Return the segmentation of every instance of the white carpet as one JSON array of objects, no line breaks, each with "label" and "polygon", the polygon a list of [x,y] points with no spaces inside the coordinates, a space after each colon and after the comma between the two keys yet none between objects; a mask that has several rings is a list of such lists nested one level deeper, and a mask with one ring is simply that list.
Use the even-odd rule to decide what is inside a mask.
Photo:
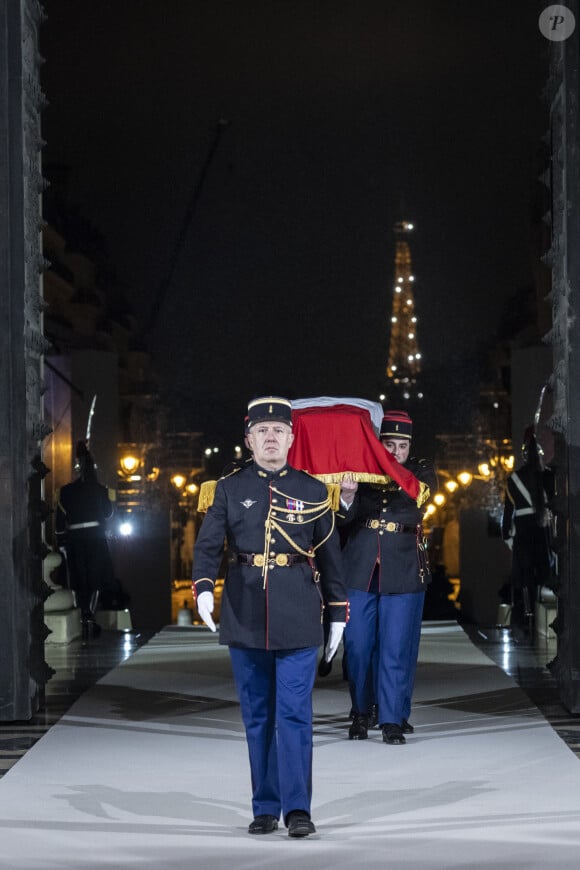
[{"label": "white carpet", "polygon": [[284,828],[264,838],[247,835],[251,812],[247,751],[226,650],[204,629],[166,629],[98,683],[0,781],[0,867],[7,870],[84,870],[88,868],[208,868],[222,870],[366,868],[445,870],[449,868],[578,869],[580,865],[580,762],[513,682],[469,641],[461,629],[450,623],[424,624],[412,721],[417,728],[404,747],[383,745],[379,730],[366,742],[347,741],[349,697],[337,663],[331,676],[316,683],[313,817],[319,834],[304,841],[290,841]]}]

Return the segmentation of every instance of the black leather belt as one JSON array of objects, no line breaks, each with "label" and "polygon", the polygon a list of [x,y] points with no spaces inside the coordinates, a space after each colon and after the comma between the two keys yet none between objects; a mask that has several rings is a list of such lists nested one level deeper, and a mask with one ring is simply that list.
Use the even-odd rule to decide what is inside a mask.
[{"label": "black leather belt", "polygon": [[422,531],[422,525],[411,525],[376,519],[367,519],[364,524],[369,529],[385,531],[393,533],[405,533],[420,534]]},{"label": "black leather belt", "polygon": [[[278,553],[276,554],[271,554],[268,563],[269,567],[289,567],[301,563],[309,562],[306,556],[299,554]],[[238,553],[237,559],[240,564],[251,567],[264,567],[264,554],[254,554]]]}]

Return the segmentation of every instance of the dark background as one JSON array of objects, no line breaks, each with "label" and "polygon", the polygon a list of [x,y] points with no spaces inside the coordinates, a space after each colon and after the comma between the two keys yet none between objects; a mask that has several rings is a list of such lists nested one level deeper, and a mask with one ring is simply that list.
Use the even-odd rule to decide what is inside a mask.
[{"label": "dark background", "polygon": [[426,381],[425,421],[434,428],[462,428],[481,373],[481,348],[493,346],[507,304],[531,282],[539,255],[532,242],[547,111],[543,101],[548,45],[536,25],[543,5],[528,1],[471,3],[433,0],[171,0],[43,0],[48,18],[42,29],[43,87],[50,103],[43,116],[44,162],[67,167],[66,197],[103,233],[109,265],[145,330],[213,136],[219,117],[230,121],[218,145],[170,285],[165,290],[156,323],[146,336],[177,426],[201,427],[210,437],[238,439],[248,398],[276,391],[289,396],[356,395],[375,400],[385,390],[394,248],[393,223],[404,218],[416,224],[412,247],[419,340]]}]

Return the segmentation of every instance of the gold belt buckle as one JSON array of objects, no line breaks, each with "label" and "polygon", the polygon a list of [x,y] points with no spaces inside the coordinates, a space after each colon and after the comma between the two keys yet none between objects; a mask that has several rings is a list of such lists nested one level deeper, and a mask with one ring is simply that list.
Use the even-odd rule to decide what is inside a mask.
[{"label": "gold belt buckle", "polygon": [[376,519],[370,521],[370,527],[371,529],[375,529],[379,528],[380,524],[380,521]]},{"label": "gold belt buckle", "polygon": [[275,564],[279,567],[283,567],[288,566],[289,562],[289,558],[287,554],[282,553],[276,555],[275,560]]},{"label": "gold belt buckle", "polygon": [[264,565],[264,558],[263,554],[255,554],[253,557],[253,565],[257,567],[263,567]]},{"label": "gold belt buckle", "polygon": [[388,522],[386,525],[386,530],[389,532],[395,532],[397,528],[397,524],[394,522]]}]

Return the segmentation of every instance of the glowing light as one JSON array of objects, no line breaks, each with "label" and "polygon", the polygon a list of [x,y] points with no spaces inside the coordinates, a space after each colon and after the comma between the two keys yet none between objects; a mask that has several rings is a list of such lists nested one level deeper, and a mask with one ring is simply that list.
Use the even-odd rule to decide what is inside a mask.
[{"label": "glowing light", "polygon": [[205,455],[207,456],[211,456],[212,452],[212,449],[210,448],[206,448],[204,452]]},{"label": "glowing light", "polygon": [[414,339],[415,335],[415,334],[411,332],[411,333],[408,334],[408,338],[411,340]]},{"label": "glowing light", "polygon": [[379,399],[381,402],[385,401],[386,397],[386,395],[382,393],[382,394],[379,395]]},{"label": "glowing light", "polygon": [[438,506],[440,506],[444,505],[446,501],[446,496],[442,493],[436,493],[433,498],[434,503]]},{"label": "glowing light", "polygon": [[172,476],[171,481],[176,488],[180,489],[185,485],[186,479],[184,475],[180,474],[176,474]]},{"label": "glowing light", "polygon": [[414,316],[411,319],[412,324],[417,322],[417,318],[418,317]]},{"label": "glowing light", "polygon": [[191,483],[186,486],[186,490],[189,494],[194,495],[198,492],[198,487],[196,483]]},{"label": "glowing light", "polygon": [[445,482],[445,488],[451,493],[455,492],[458,489],[459,485],[456,480],[449,480]]},{"label": "glowing light", "polygon": [[398,283],[402,283],[404,278],[400,277],[397,279]]},{"label": "glowing light", "polygon": [[120,464],[121,468],[124,473],[129,474],[133,473],[139,465],[139,460],[136,456],[132,455],[126,455],[120,458]]},{"label": "glowing light", "polygon": [[418,360],[422,358],[422,357],[421,353],[417,353],[415,356],[416,360],[417,358]]},{"label": "glowing light", "polygon": [[491,476],[491,470],[488,462],[483,462],[478,465],[478,472],[481,476],[486,477]]},{"label": "glowing light", "polygon": [[395,290],[396,293],[401,293],[401,289],[400,287],[396,287]]},{"label": "glowing light", "polygon": [[119,532],[122,536],[127,537],[131,536],[133,532],[133,525],[129,522],[125,521],[120,524],[119,528]]},{"label": "glowing light", "polygon": [[398,320],[396,316],[392,316],[391,318],[391,322],[394,323],[396,323]]},{"label": "glowing light", "polygon": [[413,304],[413,300],[411,299],[407,299],[407,305],[411,305]]},{"label": "glowing light", "polygon": [[414,357],[411,353],[409,356],[408,354],[408,360],[409,362],[413,361]]},{"label": "glowing light", "polygon": [[436,506],[433,504],[427,504],[425,512],[427,516],[430,516],[436,512]]},{"label": "glowing light", "polygon": [[409,275],[409,280],[410,282],[414,282],[415,278],[412,274],[410,277]]},{"label": "glowing light", "polygon": [[459,482],[462,486],[466,487],[470,485],[473,479],[473,475],[468,471],[464,471],[457,474],[457,478]]}]

